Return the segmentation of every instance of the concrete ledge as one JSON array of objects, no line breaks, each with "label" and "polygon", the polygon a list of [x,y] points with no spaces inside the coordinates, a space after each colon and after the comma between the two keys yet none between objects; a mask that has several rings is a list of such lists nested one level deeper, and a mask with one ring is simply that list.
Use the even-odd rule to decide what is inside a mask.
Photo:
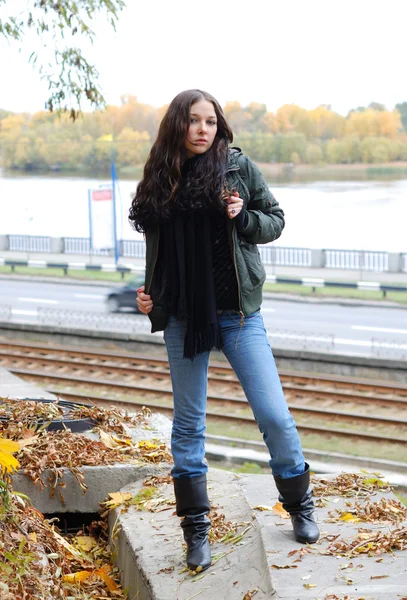
[{"label": "concrete ledge", "polygon": [[[125,513],[117,509],[110,514],[110,530],[114,527],[119,529],[118,537],[111,541],[115,547],[116,561],[122,572],[122,583],[129,591],[129,598],[140,600],[186,600],[197,596],[201,599],[222,600],[241,600],[247,592],[257,589],[256,600],[271,600],[275,598],[273,585],[266,559],[266,553],[255,517],[242,492],[238,476],[227,472],[210,469],[208,481],[208,489],[212,504],[216,509],[217,505],[228,521],[239,523],[239,530],[251,526],[239,545],[217,543],[212,546],[212,557],[218,553],[227,554],[201,576],[193,578],[186,573],[180,573],[185,565],[182,544],[182,534],[178,518],[174,512],[174,505],[161,512],[138,511],[132,506]],[[172,485],[161,485],[160,490],[165,498],[174,499]],[[141,483],[125,488],[134,494],[141,490]]]},{"label": "concrete ledge", "polygon": [[[115,549],[116,561],[121,570],[123,586],[129,588],[129,597],[141,600],[189,600],[197,596],[201,600],[242,600],[247,592],[256,590],[256,600],[312,600],[330,595],[381,600],[399,600],[407,595],[407,551],[397,551],[382,554],[378,563],[376,555],[361,554],[354,558],[325,554],[330,543],[338,534],[345,542],[353,539],[361,527],[371,531],[373,536],[379,531],[389,530],[389,523],[355,523],[332,519],[329,513],[337,509],[348,511],[350,502],[364,499],[339,496],[325,498],[326,507],[316,509],[315,514],[321,530],[321,541],[308,547],[295,542],[290,520],[284,519],[272,510],[278,499],[278,493],[272,477],[267,475],[236,475],[210,468],[208,475],[208,491],[212,506],[224,514],[227,520],[250,528],[239,544],[216,543],[212,547],[212,555],[226,554],[201,575],[194,578],[183,572],[182,532],[172,506],[165,505],[161,512],[140,511],[132,507],[122,513],[118,507],[110,514],[110,530],[115,532],[111,541]],[[366,499],[372,502],[396,498],[391,492],[374,492]],[[164,484],[159,488],[163,499],[173,500],[172,484]],[[122,491],[139,492],[143,483],[138,482]],[[261,511],[254,508],[260,504],[269,509]],[[324,480],[333,476],[323,475]],[[406,522],[398,525],[405,528]]]},{"label": "concrete ledge", "polygon": [[[349,540],[356,536],[359,528],[365,528],[374,534],[390,527],[389,523],[371,523],[363,522],[355,523],[340,521],[332,522],[329,512],[339,509],[345,512],[349,510],[348,502],[357,500],[361,503],[362,498],[349,498],[341,496],[326,497],[327,507],[316,509],[315,515],[321,531],[321,538],[317,544],[309,546],[310,552],[301,557],[297,553],[290,557],[288,553],[305,547],[295,542],[290,521],[281,519],[271,511],[255,511],[266,552],[268,568],[271,572],[277,599],[292,600],[321,599],[328,595],[371,600],[399,600],[407,595],[407,551],[397,551],[381,554],[377,563],[377,556],[361,554],[355,558],[323,555],[329,543],[329,536],[337,536]],[[273,506],[278,499],[277,492],[272,478],[264,475],[242,475],[239,480],[245,496],[251,507],[262,504]],[[393,493],[376,492],[369,495],[369,502],[378,502],[382,499],[396,499]],[[291,565],[286,569],[275,569],[272,565]],[[323,479],[332,479],[334,475],[322,475]],[[313,589],[306,589],[305,584],[314,584]],[[399,525],[406,528],[407,521]]]},{"label": "concrete ledge", "polygon": [[100,503],[104,501],[109,493],[118,491],[124,486],[158,472],[163,472],[167,473],[170,467],[166,463],[159,467],[158,465],[141,465],[121,464],[87,467],[81,467],[85,483],[88,487],[87,492],[83,492],[74,476],[68,468],[63,469],[63,475],[58,483],[64,483],[65,487],[57,486],[54,497],[50,497],[52,488],[48,480],[52,481],[54,477],[51,470],[46,469],[41,477],[45,487],[41,490],[40,484],[34,484],[30,478],[20,471],[12,476],[12,484],[15,491],[21,492],[29,496],[35,508],[46,514],[53,513],[91,513],[100,511]]}]

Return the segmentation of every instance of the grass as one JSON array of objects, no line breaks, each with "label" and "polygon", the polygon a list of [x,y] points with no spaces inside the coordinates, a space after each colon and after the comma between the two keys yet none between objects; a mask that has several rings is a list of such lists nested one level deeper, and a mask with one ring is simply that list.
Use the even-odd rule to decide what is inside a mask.
[{"label": "grass", "polygon": [[[386,292],[385,297],[382,291],[369,291],[355,289],[323,287],[315,288],[314,292],[312,287],[299,285],[278,283],[274,284],[267,282],[264,286],[264,292],[292,294],[302,296],[311,296],[317,298],[339,298],[358,299],[378,301],[392,301],[404,304],[407,304],[407,292],[403,291],[397,292]],[[389,284],[393,286],[398,284]]]},{"label": "grass", "polygon": [[[324,298],[342,298],[381,301],[391,301],[403,304],[407,304],[407,292],[387,292],[385,298],[382,291],[369,291],[345,288],[315,288],[314,292],[312,287],[299,285],[278,283],[276,284],[266,283],[264,286],[264,291],[273,293],[290,294],[307,297]],[[67,275],[70,279],[74,279],[83,281],[118,282],[125,282],[135,277],[135,273],[125,273],[109,272],[86,270],[68,270]],[[0,266],[0,274],[13,274],[36,277],[66,277],[63,269],[53,268],[14,267],[14,271],[11,266]]]},{"label": "grass", "polygon": [[[399,462],[407,462],[407,458],[405,450],[405,445],[397,443],[386,444],[382,443],[372,442],[364,440],[358,441],[354,438],[348,439],[334,435],[327,437],[309,433],[299,433],[303,447],[318,450],[325,452],[332,452],[341,453],[357,457],[366,457],[391,460]],[[215,421],[211,419],[207,421],[207,430],[209,434],[217,435],[221,435],[248,440],[262,441],[262,437],[255,423],[251,424],[227,424],[223,421]],[[263,450],[266,452],[266,445]],[[324,460],[328,460],[327,456]]]},{"label": "grass", "polygon": [[[133,273],[108,272],[88,270],[78,270],[68,270],[67,275],[71,279],[107,282],[122,282],[134,278],[135,274]],[[14,272],[10,266],[0,266],[0,274],[15,274],[36,277],[66,277],[63,269],[57,268],[43,268],[21,267],[15,267]]]}]

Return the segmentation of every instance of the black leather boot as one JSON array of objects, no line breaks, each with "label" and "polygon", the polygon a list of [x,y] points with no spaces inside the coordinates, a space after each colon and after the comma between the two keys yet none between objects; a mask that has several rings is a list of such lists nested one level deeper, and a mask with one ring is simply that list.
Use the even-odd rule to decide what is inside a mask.
[{"label": "black leather boot", "polygon": [[176,502],[176,512],[179,517],[185,517],[181,522],[184,537],[187,547],[187,564],[190,569],[195,570],[200,566],[204,570],[210,566],[211,562],[211,556],[208,535],[211,523],[207,515],[210,509],[210,505],[207,493],[206,475],[189,478],[185,477],[173,479]]},{"label": "black leather boot", "polygon": [[314,504],[312,498],[312,490],[309,485],[310,480],[309,465],[305,462],[305,470],[303,474],[288,479],[284,479],[278,476],[274,476],[275,482],[278,490],[280,494],[279,499],[282,503],[285,510],[290,514],[294,532],[295,538],[298,542],[311,544],[316,542],[319,537],[319,530],[313,516],[314,508]]}]

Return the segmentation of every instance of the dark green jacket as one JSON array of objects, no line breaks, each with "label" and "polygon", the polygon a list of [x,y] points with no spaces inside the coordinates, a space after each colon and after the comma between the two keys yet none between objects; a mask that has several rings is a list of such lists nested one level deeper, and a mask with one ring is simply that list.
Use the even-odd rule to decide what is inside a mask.
[{"label": "dark green jacket", "polygon": [[[246,317],[259,309],[262,302],[262,289],[266,274],[258,252],[257,244],[265,244],[279,238],[284,227],[284,214],[267,185],[261,172],[251,159],[243,154],[239,148],[231,148],[229,154],[229,162],[227,174],[227,184],[230,189],[236,189],[243,200],[248,213],[248,219],[245,228],[237,232],[233,219],[227,221],[228,232],[238,281],[240,310]],[[159,227],[147,231],[146,236],[146,266],[145,293],[149,294],[151,290],[155,266],[158,254],[159,238]],[[152,325],[152,332],[164,330],[166,326],[168,317],[165,306],[155,301],[152,291],[153,308],[149,315]]]}]

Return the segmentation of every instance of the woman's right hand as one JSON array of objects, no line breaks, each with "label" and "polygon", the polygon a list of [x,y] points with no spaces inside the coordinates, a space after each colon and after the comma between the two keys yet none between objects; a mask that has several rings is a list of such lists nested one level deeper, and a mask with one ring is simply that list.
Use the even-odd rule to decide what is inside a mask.
[{"label": "woman's right hand", "polygon": [[141,313],[146,314],[150,313],[153,307],[153,303],[151,299],[151,296],[144,293],[145,286],[141,286],[141,287],[137,289],[137,300],[136,298],[138,308]]}]

